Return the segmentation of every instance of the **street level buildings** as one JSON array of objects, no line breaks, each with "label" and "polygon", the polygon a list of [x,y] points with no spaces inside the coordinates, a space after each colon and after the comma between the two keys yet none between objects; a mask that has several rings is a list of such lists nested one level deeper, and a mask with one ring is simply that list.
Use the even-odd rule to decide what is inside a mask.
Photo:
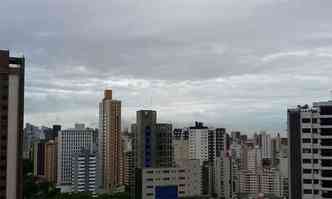
[{"label": "street level buildings", "polygon": [[140,199],[152,199],[156,198],[165,199],[176,199],[179,197],[196,197],[201,195],[200,188],[201,180],[200,165],[198,160],[188,160],[186,161],[182,161],[182,163],[179,163],[179,167],[167,168],[146,168],[142,169],[141,190],[142,188]]}]

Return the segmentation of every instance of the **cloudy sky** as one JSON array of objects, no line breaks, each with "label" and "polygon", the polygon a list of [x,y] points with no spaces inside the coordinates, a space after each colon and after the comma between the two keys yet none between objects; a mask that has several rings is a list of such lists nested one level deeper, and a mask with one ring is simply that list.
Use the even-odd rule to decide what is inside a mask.
[{"label": "cloudy sky", "polygon": [[190,125],[195,120],[203,121],[211,126],[250,132],[264,130],[271,132],[284,132],[286,128],[286,109],[290,107],[315,101],[331,99],[332,79],[332,1],[328,0],[186,0],[56,0],[2,0],[0,8],[0,48],[10,49],[13,56],[23,54],[27,57],[25,121],[40,125],[50,125],[58,122],[69,128],[75,122],[84,122],[91,126],[97,126],[98,110],[98,103],[102,98],[104,88],[112,88],[116,98],[122,100],[124,127],[135,121],[135,111],[141,109],[157,109],[160,122],[172,122],[177,127]]}]

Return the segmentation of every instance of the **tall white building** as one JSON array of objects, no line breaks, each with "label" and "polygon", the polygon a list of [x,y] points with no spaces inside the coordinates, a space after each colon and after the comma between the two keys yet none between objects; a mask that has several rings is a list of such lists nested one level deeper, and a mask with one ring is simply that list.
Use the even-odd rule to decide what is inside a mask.
[{"label": "tall white building", "polygon": [[262,132],[261,135],[261,140],[262,144],[261,149],[262,155],[262,159],[272,159],[272,153],[271,149],[272,149],[271,141],[271,137],[270,135],[265,133],[266,132]]},{"label": "tall white building", "polygon": [[58,186],[59,186],[65,190],[71,189],[72,179],[72,159],[76,153],[79,153],[82,149],[86,149],[92,152],[94,145],[94,130],[86,128],[72,128],[74,129],[63,130],[59,132],[58,139],[58,171],[57,182]]},{"label": "tall white building", "polygon": [[261,167],[261,160],[262,162],[261,153],[261,149],[258,148],[258,146],[255,146],[255,147],[248,150],[247,153],[247,169],[251,171],[256,171],[257,169],[257,168]]},{"label": "tall white building", "polygon": [[289,142],[289,152],[290,174],[289,178],[290,186],[290,197],[296,195],[305,199],[313,198],[318,199],[332,198],[332,101],[328,101],[322,102],[313,103],[313,107],[306,106],[288,110],[288,131],[290,139]]},{"label": "tall white building", "polygon": [[200,160],[200,165],[204,165],[203,164],[204,161],[208,161],[209,157],[209,142],[208,138],[209,134],[209,130],[208,127],[203,126],[203,123],[199,123],[197,121],[195,127],[190,127],[189,130],[189,159],[195,159]]}]

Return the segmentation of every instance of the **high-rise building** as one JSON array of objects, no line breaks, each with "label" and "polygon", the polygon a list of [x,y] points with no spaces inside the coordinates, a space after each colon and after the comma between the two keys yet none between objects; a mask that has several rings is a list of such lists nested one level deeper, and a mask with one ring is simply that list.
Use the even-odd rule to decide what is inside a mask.
[{"label": "high-rise building", "polygon": [[1,117],[0,128],[0,153],[1,157],[0,164],[1,167],[0,172],[0,198],[7,199],[18,199],[23,198],[23,164],[22,160],[23,134],[23,123],[24,101],[24,80],[25,60],[24,58],[10,57],[8,50],[0,50],[0,93],[1,97],[0,101],[1,105],[0,113]]},{"label": "high-rise building", "polygon": [[189,133],[188,129],[184,128],[186,129],[174,129],[173,134],[173,141],[174,159],[176,165],[179,161],[189,159]]},{"label": "high-rise building", "polygon": [[72,192],[87,192],[91,193],[95,196],[97,189],[97,152],[91,151],[86,149],[82,149],[81,151],[74,154],[72,158],[72,180],[71,178],[72,186]]},{"label": "high-rise building", "polygon": [[40,141],[33,144],[33,154],[34,172],[34,176],[44,176],[45,166],[45,141]]},{"label": "high-rise building", "polygon": [[23,158],[26,159],[32,159],[33,154],[31,153],[32,151],[33,144],[41,139],[42,139],[42,133],[40,129],[38,127],[28,123],[26,123],[26,127],[24,128],[23,143]]},{"label": "high-rise building", "polygon": [[189,128],[189,159],[196,159],[200,160],[200,163],[202,167],[204,161],[208,161],[209,159],[209,129],[200,122],[196,122],[194,126]]},{"label": "high-rise building", "polygon": [[272,150],[271,141],[271,136],[265,132],[262,132],[260,136],[261,136],[261,145],[262,159],[271,160],[272,158],[272,153],[271,148]]},{"label": "high-rise building", "polygon": [[215,180],[214,187],[215,193],[218,197],[219,198],[231,199],[232,198],[233,190],[232,192],[233,187],[232,174],[232,158],[226,154],[223,153],[219,156],[218,156],[214,162],[215,172]]},{"label": "high-rise building", "polygon": [[123,184],[127,186],[129,186],[130,182],[130,179],[134,173],[133,172],[132,170],[134,169],[133,164],[132,166],[134,159],[133,151],[127,151],[125,152],[124,153],[124,174],[123,179],[124,183]]},{"label": "high-rise building", "polygon": [[133,174],[131,170],[133,169],[132,165],[134,160],[133,150],[132,148],[133,138],[133,134],[128,132],[128,130],[126,130],[122,133],[122,137],[123,145],[122,143],[123,151],[123,183],[125,186],[129,186],[130,178],[132,177],[131,175]]},{"label": "high-rise building", "polygon": [[[140,181],[142,169],[147,168],[151,168],[170,167],[174,166],[173,156],[172,141],[172,124],[164,124],[157,123],[157,112],[152,110],[141,110],[136,112],[136,124],[132,124],[132,132],[134,136],[133,142],[134,162],[132,165],[135,169],[135,180],[130,179],[131,198],[135,198],[135,195],[140,194],[136,182]],[[133,167],[131,170],[134,171]]]},{"label": "high-rise building", "polygon": [[[288,137],[290,145],[289,148],[289,199],[295,198],[302,199],[302,161],[301,156],[302,152],[301,145],[301,107],[300,107],[292,109],[288,109]],[[308,107],[302,107],[305,109]]]},{"label": "high-rise building", "polygon": [[44,175],[48,181],[55,184],[57,180],[57,160],[58,156],[57,152],[57,140],[51,140],[46,143],[45,144],[45,152]]},{"label": "high-rise building", "polygon": [[[313,107],[306,106],[295,109],[291,109],[288,111],[289,131],[289,141],[290,155],[289,159],[290,165],[290,196],[294,195],[294,191],[298,191],[298,194],[301,194],[300,198],[306,199],[313,198],[321,199],[326,198],[332,198],[332,159],[331,161],[332,153],[332,101],[327,101],[325,102],[319,102],[313,103]],[[302,186],[295,186],[292,177],[295,179],[301,179]],[[295,167],[294,163],[297,159],[297,164],[300,158],[300,163]],[[302,168],[299,172],[298,168]],[[293,189],[301,189],[299,191]]]},{"label": "high-rise building", "polygon": [[75,153],[79,153],[82,149],[86,149],[92,151],[95,146],[94,139],[94,130],[87,128],[82,128],[78,129],[74,128],[73,129],[61,130],[58,137],[58,162],[57,183],[62,190],[66,190],[71,189],[72,177],[72,159]]},{"label": "high-rise building", "polygon": [[133,128],[135,136],[135,144],[136,168],[147,168],[152,167],[156,168],[161,167],[169,167],[173,166],[172,138],[172,124],[164,124],[156,123],[157,119],[157,115],[156,111],[148,110],[141,110],[137,112],[137,121]]},{"label": "high-rise building", "polygon": [[99,176],[98,174],[100,187],[106,191],[111,191],[119,185],[123,183],[122,181],[123,177],[123,165],[121,131],[121,101],[112,99],[112,90],[105,90],[104,95],[104,99],[100,102],[99,107],[99,126],[98,142],[99,152]]}]

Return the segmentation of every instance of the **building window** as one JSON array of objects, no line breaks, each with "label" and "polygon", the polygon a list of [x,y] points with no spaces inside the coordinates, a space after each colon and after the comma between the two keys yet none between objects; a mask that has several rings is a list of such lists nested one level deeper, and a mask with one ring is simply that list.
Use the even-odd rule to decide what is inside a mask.
[{"label": "building window", "polygon": [[304,148],[303,151],[303,153],[311,153],[311,149],[307,148]]},{"label": "building window", "polygon": [[312,170],[310,169],[303,169],[303,173],[306,174],[311,174],[312,172]]},{"label": "building window", "polygon": [[303,179],[303,183],[306,184],[312,184],[312,180],[310,179]]},{"label": "building window", "polygon": [[302,123],[310,123],[311,121],[311,119],[309,118],[303,118],[302,121]]},{"label": "building window", "polygon": [[306,164],[310,164],[311,163],[311,159],[303,159],[303,163]]},{"label": "building window", "polygon": [[309,128],[303,128],[302,131],[304,133],[311,133],[311,129]]},{"label": "building window", "polygon": [[311,139],[304,138],[303,140],[302,138],[302,142],[305,143],[311,143]]},{"label": "building window", "polygon": [[312,190],[305,189],[304,192],[304,194],[312,194]]}]

